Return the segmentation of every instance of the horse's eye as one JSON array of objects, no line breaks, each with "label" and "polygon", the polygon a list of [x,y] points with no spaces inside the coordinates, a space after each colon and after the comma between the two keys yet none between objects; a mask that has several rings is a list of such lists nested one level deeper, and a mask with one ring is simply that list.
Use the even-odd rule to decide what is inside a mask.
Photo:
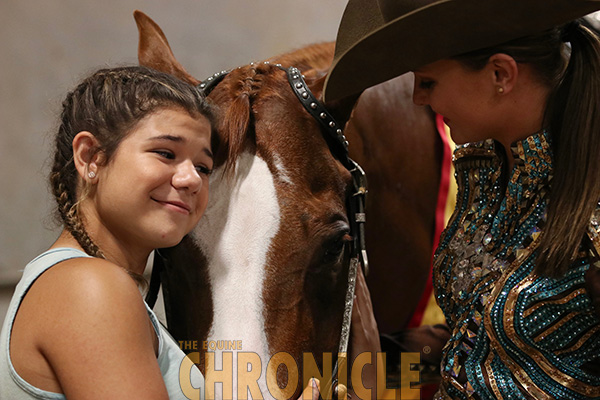
[{"label": "horse's eye", "polygon": [[336,238],[328,242],[325,246],[324,252],[322,258],[322,263],[327,264],[331,264],[337,262],[340,258],[344,250],[345,246],[351,239],[350,235],[346,233],[344,235]]}]

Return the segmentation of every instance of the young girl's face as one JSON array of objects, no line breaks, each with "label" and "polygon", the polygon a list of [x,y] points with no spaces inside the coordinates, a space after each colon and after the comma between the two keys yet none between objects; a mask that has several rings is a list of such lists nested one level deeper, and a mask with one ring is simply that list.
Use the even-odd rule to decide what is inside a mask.
[{"label": "young girl's face", "polygon": [[208,178],[213,166],[213,158],[211,150],[211,125],[205,117],[198,115],[193,117],[184,110],[175,108],[158,110],[141,120],[120,144],[108,163],[98,167],[98,183],[92,198],[92,219],[96,219],[96,228],[124,244],[150,249],[173,246],[192,230],[204,212],[208,201]]}]

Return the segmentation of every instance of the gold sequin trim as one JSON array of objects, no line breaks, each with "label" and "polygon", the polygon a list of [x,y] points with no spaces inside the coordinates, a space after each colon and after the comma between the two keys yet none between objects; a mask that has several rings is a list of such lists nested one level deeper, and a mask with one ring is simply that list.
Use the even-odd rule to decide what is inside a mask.
[{"label": "gold sequin trim", "polygon": [[489,351],[484,366],[488,376],[488,380],[487,382],[492,391],[495,395],[497,399],[503,399],[502,395],[498,387],[491,364],[495,356],[495,352]]},{"label": "gold sequin trim", "polygon": [[572,319],[577,316],[577,312],[571,312],[554,324],[551,327],[540,333],[534,338],[534,342],[538,343],[540,342],[562,327],[565,324]]},{"label": "gold sequin trim", "polygon": [[559,355],[571,352],[577,351],[584,343],[588,341],[590,337],[597,333],[600,329],[600,326],[596,326],[589,331],[584,335],[572,346],[559,351],[555,352],[556,355]]},{"label": "gold sequin trim", "polygon": [[[522,349],[527,349],[527,353],[546,375],[561,385],[586,396],[600,396],[600,387],[589,385],[557,370],[539,351],[523,342],[515,332],[514,321],[515,306],[521,292],[532,284],[534,280],[538,278],[537,274],[532,273],[508,293],[504,308],[503,322],[507,337],[518,347]],[[492,293],[492,299],[486,308],[486,314],[484,321],[490,340],[490,347],[496,350],[521,385],[535,398],[547,398],[545,392],[535,385],[524,370],[510,358],[499,341],[491,321],[491,308],[501,293],[506,282],[512,274],[520,265],[517,259],[507,269]],[[533,252],[537,246],[537,242],[533,242],[527,249],[529,253]]]},{"label": "gold sequin trim", "polygon": [[523,318],[527,318],[529,316],[541,307],[546,306],[550,304],[564,304],[570,301],[576,297],[585,293],[586,293],[585,289],[581,288],[574,291],[567,296],[558,299],[552,300],[543,300],[543,302],[535,305],[525,310],[523,314]]}]

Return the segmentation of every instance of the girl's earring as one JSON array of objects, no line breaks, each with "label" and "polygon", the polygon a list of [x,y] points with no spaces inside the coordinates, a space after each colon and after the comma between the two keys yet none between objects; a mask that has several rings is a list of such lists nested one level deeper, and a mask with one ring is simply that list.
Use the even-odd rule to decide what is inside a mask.
[{"label": "girl's earring", "polygon": [[504,88],[502,87],[498,87],[498,88],[497,90],[499,94],[503,94],[504,92]]},{"label": "girl's earring", "polygon": [[88,172],[88,176],[90,179],[94,179],[96,177],[96,173],[94,171],[90,171]]}]

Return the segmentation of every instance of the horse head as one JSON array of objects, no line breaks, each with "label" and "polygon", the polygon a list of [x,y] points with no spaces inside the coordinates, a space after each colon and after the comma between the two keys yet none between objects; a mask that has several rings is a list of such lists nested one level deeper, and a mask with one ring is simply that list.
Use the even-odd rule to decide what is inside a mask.
[{"label": "horse head", "polygon": [[[210,93],[208,98],[219,108],[218,130],[222,145],[210,183],[210,200],[204,216],[191,234],[179,246],[163,251],[169,262],[162,279],[169,328],[178,340],[194,340],[206,345],[200,359],[202,369],[206,350],[231,351],[230,343],[240,343],[242,351],[257,353],[262,363],[258,385],[267,399],[267,389],[296,395],[309,377],[302,374],[304,353],[311,353],[319,366],[329,363],[327,353],[335,358],[341,329],[348,270],[348,243],[352,240],[346,207],[352,188],[352,175],[332,154],[317,122],[303,107],[292,90],[283,67],[294,66],[300,69],[310,89],[318,98],[333,55],[333,44],[321,44],[258,63],[242,66],[230,71]],[[173,74],[193,84],[199,84],[176,60],[163,33],[155,22],[137,11],[135,15],[140,33],[139,63]],[[276,363],[267,364],[274,355],[283,352],[292,356],[304,381],[287,383],[289,374]],[[328,110],[343,122],[348,118],[348,104],[338,104]],[[234,396],[236,376],[233,372]]]}]

